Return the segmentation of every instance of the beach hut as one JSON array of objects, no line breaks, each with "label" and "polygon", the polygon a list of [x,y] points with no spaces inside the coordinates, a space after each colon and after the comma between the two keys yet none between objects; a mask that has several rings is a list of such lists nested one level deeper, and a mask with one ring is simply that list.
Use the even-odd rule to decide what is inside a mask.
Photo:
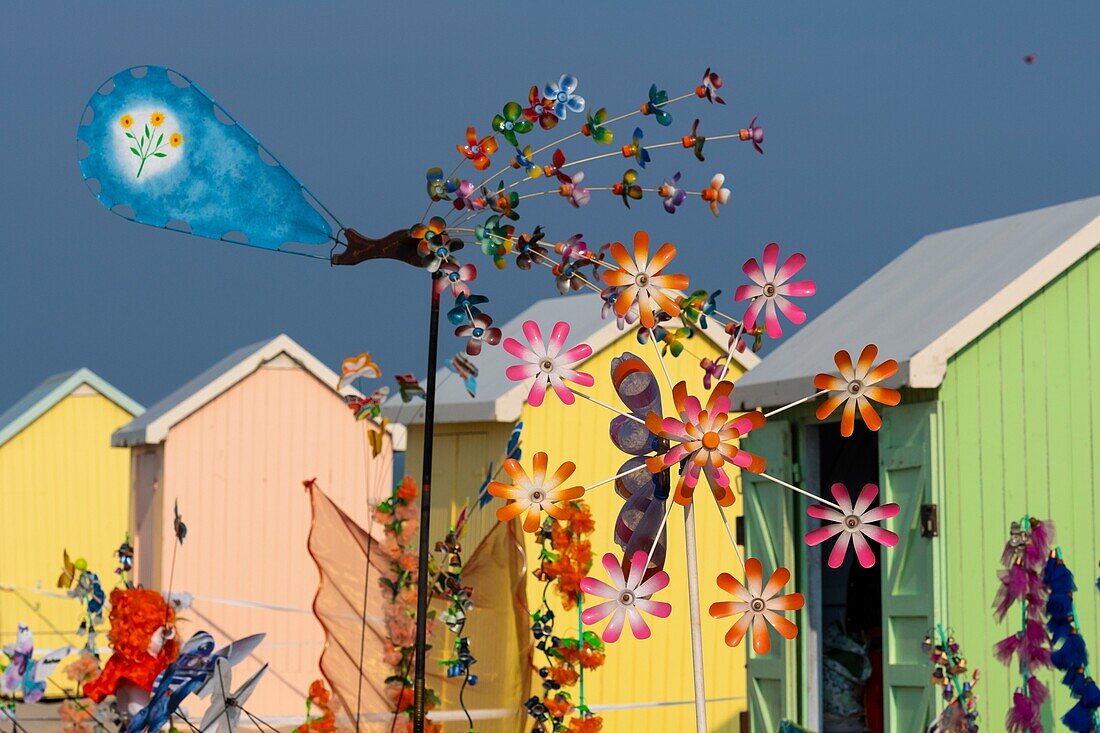
[{"label": "beach hut", "polygon": [[[495,509],[503,503],[494,499],[478,510],[477,494],[490,463],[499,469],[510,432],[522,420],[523,465],[529,469],[532,453],[544,450],[553,466],[570,459],[578,466],[570,481],[584,486],[614,475],[626,457],[608,439],[608,425],[613,413],[582,399],[571,406],[562,405],[551,393],[538,409],[525,404],[529,385],[507,380],[504,369],[515,361],[500,347],[485,349],[476,361],[480,371],[475,399],[469,396],[460,378],[447,369],[439,370],[432,486],[432,528],[440,537],[467,501],[473,510],[467,543],[472,548],[496,522]],[[694,719],[683,522],[679,511],[669,521],[669,554],[666,564],[673,582],[661,597],[674,605],[672,617],[655,621],[653,637],[641,643],[626,636],[608,650],[606,664],[585,679],[585,702],[605,717],[604,730],[652,733],[690,729]],[[594,354],[578,368],[595,376],[596,387],[583,390],[602,402],[621,406],[610,380],[611,358],[628,351],[642,357],[658,376],[662,372],[653,344],[639,345],[633,330],[619,331],[615,319],[601,320],[601,299],[595,293],[539,300],[502,327],[503,336],[523,340],[520,324],[530,319],[538,322],[546,335],[558,319],[572,325],[568,343],[586,342]],[[704,621],[706,655],[708,712],[713,730],[738,730],[745,705],[744,650],[727,648],[721,641],[726,628]],[[704,587],[710,587],[718,573],[731,570],[735,561],[715,504],[709,500],[695,513],[700,542],[699,572]],[[723,356],[729,337],[713,321],[708,329],[693,336],[679,358],[666,357],[673,382],[685,379],[692,389],[702,393],[700,359]],[[623,502],[607,484],[586,495],[597,526],[591,540],[594,556],[620,551],[613,541],[614,521]],[[423,438],[421,401],[403,405],[395,399],[386,404],[388,418],[409,423],[406,471],[419,478]],[[561,635],[577,635],[576,611],[566,614],[552,597]],[[737,354],[728,374],[735,380],[758,361],[752,353]],[[541,601],[542,583],[528,581],[528,608],[536,609]],[[529,571],[537,564],[538,545],[525,536]],[[662,377],[665,405],[672,404]],[[729,517],[740,516],[740,500]],[[492,651],[474,652],[483,661]]]},{"label": "beach hut", "polygon": [[[1054,520],[1061,545],[1084,590],[1076,596],[1079,619],[1091,643],[1100,630],[1100,604],[1088,588],[1099,551],[1094,513],[1100,494],[1100,196],[926,236],[783,343],[740,381],[734,394],[747,406],[778,406],[812,393],[814,373],[834,371],[833,355],[840,347],[856,353],[870,341],[901,364],[891,386],[902,388],[902,405],[884,410],[881,430],[871,433],[859,422],[854,437],[841,441],[835,419],[819,424],[812,404],[778,415],[749,437],[749,449],[767,456],[769,473],[823,494],[834,481],[857,488],[870,481],[882,487],[881,501],[899,502],[902,513],[889,524],[900,536],[899,546],[880,553],[879,562],[867,572],[849,562],[837,571],[823,568],[821,549],[807,547],[801,538],[809,527],[803,499],[756,480],[745,481],[749,552],[767,565],[790,567],[808,604],[798,615],[799,640],[748,660],[750,711],[754,731],[775,731],[782,717],[803,722],[812,730],[831,730],[822,713],[832,704],[827,691],[838,681],[836,624],[847,624],[849,634],[881,635],[881,689],[870,683],[866,711],[884,710],[886,732],[921,731],[940,703],[920,641],[936,622],[951,627],[970,664],[983,670],[979,688],[982,729],[1000,729],[1019,677],[992,658],[993,644],[1018,629],[1018,623],[994,624],[991,613],[1001,553],[1012,521],[1027,515]],[[1062,715],[1071,705],[1064,689],[1050,673],[1044,675],[1054,694],[1045,716]]]},{"label": "beach hut", "polygon": [[[113,554],[126,537],[129,500],[127,452],[110,448],[110,433],[142,412],[142,406],[87,368],[51,376],[0,415],[0,481],[4,516],[0,557],[0,645],[13,642],[19,621],[26,622],[33,631],[37,648],[44,650],[69,645],[80,647],[86,642],[75,633],[83,616],[78,601],[64,597],[55,585],[62,568],[62,550],[87,560],[89,569],[100,574],[105,587],[112,586],[117,560]],[[55,674],[53,680],[69,689],[63,674]],[[52,684],[46,694],[57,695],[62,691]]]},{"label": "beach hut", "polygon": [[[312,515],[302,481],[314,478],[345,513],[366,526],[368,503],[390,493],[392,458],[391,439],[384,438],[381,454],[373,455],[368,434],[379,427],[370,421],[356,422],[337,389],[338,376],[288,336],[281,336],[239,349],[161,400],[112,436],[113,445],[130,447],[132,511],[136,580],[147,587],[193,594],[193,606],[184,612],[183,637],[203,628],[222,640],[266,631],[266,641],[233,674],[241,682],[266,661],[270,668],[248,705],[249,711],[273,723],[302,721],[305,695],[310,682],[319,677],[318,662],[325,636],[311,609],[319,575],[306,547]],[[172,530],[176,503],[188,530],[183,546],[178,546]]]}]

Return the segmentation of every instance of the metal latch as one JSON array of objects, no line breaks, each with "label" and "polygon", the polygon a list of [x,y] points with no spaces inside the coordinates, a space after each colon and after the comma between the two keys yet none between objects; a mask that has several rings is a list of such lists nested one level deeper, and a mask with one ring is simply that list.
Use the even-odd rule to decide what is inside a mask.
[{"label": "metal latch", "polygon": [[937,537],[939,533],[938,529],[938,508],[936,504],[922,504],[920,508],[920,532],[922,537],[927,538]]}]

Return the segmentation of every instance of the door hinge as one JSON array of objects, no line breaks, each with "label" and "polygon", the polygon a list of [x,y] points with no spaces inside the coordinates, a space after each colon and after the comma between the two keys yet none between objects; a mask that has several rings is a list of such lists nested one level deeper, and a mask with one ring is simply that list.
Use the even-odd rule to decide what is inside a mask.
[{"label": "door hinge", "polygon": [[737,545],[744,546],[745,542],[744,537],[744,516],[743,515],[735,517],[735,540]]},{"label": "door hinge", "polygon": [[922,504],[920,510],[920,532],[922,537],[927,538],[938,537],[938,508],[936,504]]}]

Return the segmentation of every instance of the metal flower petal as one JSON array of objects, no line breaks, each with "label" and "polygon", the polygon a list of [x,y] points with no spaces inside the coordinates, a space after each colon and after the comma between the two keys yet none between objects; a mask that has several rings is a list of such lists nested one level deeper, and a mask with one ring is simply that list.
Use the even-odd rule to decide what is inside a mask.
[{"label": "metal flower petal", "polygon": [[647,553],[638,551],[627,561],[621,563],[617,557],[610,553],[603,555],[601,562],[610,580],[610,584],[591,576],[585,577],[579,585],[586,594],[608,600],[588,607],[582,614],[582,621],[586,624],[594,624],[605,618],[611,617],[601,635],[604,642],[612,643],[618,640],[625,622],[629,622],[634,637],[639,640],[649,638],[651,631],[642,613],[666,619],[672,611],[671,603],[650,600],[652,595],[668,586],[670,576],[664,571],[648,572]]},{"label": "metal flower petal", "polygon": [[854,547],[858,561],[863,568],[871,568],[875,563],[875,554],[866,540],[870,539],[887,547],[895,547],[899,540],[898,535],[872,523],[897,516],[900,511],[899,505],[895,503],[882,504],[873,509],[869,508],[879,494],[879,487],[874,484],[865,484],[854,504],[846,487],[840,483],[833,483],[831,492],[841,510],[822,504],[812,505],[807,508],[807,515],[828,523],[807,533],[804,538],[807,546],[815,546],[837,535],[837,539],[828,558],[829,568],[838,568],[843,564],[849,545]]},{"label": "metal flower petal", "polygon": [[736,600],[716,602],[710,606],[709,612],[712,617],[718,619],[739,615],[738,619],[725,635],[725,643],[732,647],[739,645],[751,626],[753,650],[760,655],[769,654],[771,647],[770,624],[784,639],[791,640],[797,636],[798,628],[794,623],[777,612],[802,609],[805,598],[799,593],[778,595],[779,591],[789,582],[791,575],[788,569],[780,567],[773,572],[766,585],[763,585],[762,565],[758,559],[749,557],[745,562],[745,571],[747,587],[728,573],[722,573],[717,580],[719,587],[733,595]]},{"label": "metal flower petal", "polygon": [[738,286],[734,295],[735,302],[751,299],[743,319],[746,330],[754,330],[763,310],[767,334],[771,338],[782,337],[782,329],[778,316],[780,312],[793,323],[800,324],[806,321],[806,313],[788,298],[812,296],[817,291],[813,280],[788,281],[805,266],[806,258],[802,253],[796,253],[787,258],[780,267],[779,263],[780,247],[774,241],[765,247],[761,266],[754,257],[744,263],[742,270],[754,284]]},{"label": "metal flower petal", "polygon": [[510,501],[506,506],[498,508],[496,513],[498,520],[505,522],[524,514],[523,530],[532,534],[540,529],[542,511],[555,519],[566,519],[568,514],[562,504],[580,499],[584,493],[583,486],[561,487],[575,471],[575,464],[569,461],[564,462],[552,475],[547,476],[548,457],[546,453],[540,452],[533,455],[533,472],[529,477],[517,460],[507,459],[502,466],[512,481],[511,485],[493,481],[488,486],[488,494]]},{"label": "metal flower petal", "polygon": [[633,254],[629,254],[621,242],[614,242],[611,247],[611,254],[620,267],[613,269],[604,269],[602,276],[604,283],[621,289],[615,300],[615,313],[624,317],[633,303],[638,302],[641,325],[652,329],[656,322],[655,312],[663,311],[671,316],[680,315],[679,294],[673,291],[687,289],[689,282],[687,276],[680,274],[662,274],[663,269],[675,258],[676,248],[670,243],[664,243],[653,257],[649,260],[649,237],[647,232],[641,230],[635,233]]},{"label": "metal flower petal", "polygon": [[543,403],[547,387],[551,386],[560,400],[567,405],[573,404],[576,398],[566,381],[587,387],[594,386],[593,376],[572,368],[592,355],[591,347],[583,343],[563,351],[570,328],[569,324],[563,321],[557,322],[553,327],[549,342],[545,343],[540,329],[536,321],[527,321],[521,327],[528,342],[527,346],[510,337],[504,340],[504,350],[524,363],[508,367],[506,374],[512,381],[521,381],[535,377],[528,395],[528,404],[536,408]]},{"label": "metal flower petal", "polygon": [[816,389],[835,391],[817,408],[816,415],[819,420],[824,420],[843,404],[844,408],[841,420],[841,433],[845,438],[853,435],[857,408],[869,430],[876,431],[882,426],[882,420],[872,405],[872,401],[891,406],[899,405],[901,396],[899,391],[876,385],[898,372],[897,360],[889,359],[876,366],[872,366],[879,350],[875,344],[868,344],[863,349],[854,368],[848,351],[842,350],[835,353],[834,359],[841,376],[824,373],[817,374],[814,379]]}]

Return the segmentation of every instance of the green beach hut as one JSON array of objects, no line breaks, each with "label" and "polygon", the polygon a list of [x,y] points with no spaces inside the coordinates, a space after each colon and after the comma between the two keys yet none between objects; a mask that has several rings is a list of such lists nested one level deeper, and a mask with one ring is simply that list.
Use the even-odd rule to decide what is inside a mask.
[{"label": "green beach hut", "polygon": [[[1019,676],[993,659],[992,646],[1019,627],[993,622],[992,610],[999,560],[1012,521],[1025,514],[1053,520],[1061,547],[1082,588],[1076,597],[1079,620],[1091,648],[1100,648],[1100,603],[1091,582],[1100,550],[1095,520],[1100,488],[1100,196],[926,236],[783,343],[738,381],[734,394],[745,408],[781,406],[813,393],[813,374],[834,371],[833,355],[839,348],[857,354],[866,343],[877,343],[881,358],[897,358],[900,372],[886,385],[902,389],[902,405],[882,410],[883,426],[875,433],[858,423],[854,437],[841,440],[835,419],[818,422],[814,402],[775,416],[748,440],[748,448],[767,457],[769,473],[823,495],[834,481],[856,491],[867,481],[881,486],[880,501],[900,503],[902,513],[887,524],[901,536],[899,546],[879,553],[879,562],[868,572],[849,561],[836,571],[826,568],[821,548],[808,548],[801,538],[811,526],[805,500],[746,473],[744,506],[748,552],[768,566],[788,566],[808,601],[798,617],[800,636],[763,657],[750,654],[748,692],[752,731],[772,733],[785,718],[815,730],[884,730],[893,733],[922,732],[941,703],[920,641],[936,622],[951,627],[971,667],[983,670],[978,688],[982,730],[1000,730]],[[833,711],[846,674],[862,678],[861,664],[846,662],[836,634],[875,639],[867,662],[877,670],[851,698],[865,716],[881,718],[884,727],[845,727]],[[1073,705],[1054,673],[1044,675],[1053,694],[1046,719],[1055,720]]]}]

